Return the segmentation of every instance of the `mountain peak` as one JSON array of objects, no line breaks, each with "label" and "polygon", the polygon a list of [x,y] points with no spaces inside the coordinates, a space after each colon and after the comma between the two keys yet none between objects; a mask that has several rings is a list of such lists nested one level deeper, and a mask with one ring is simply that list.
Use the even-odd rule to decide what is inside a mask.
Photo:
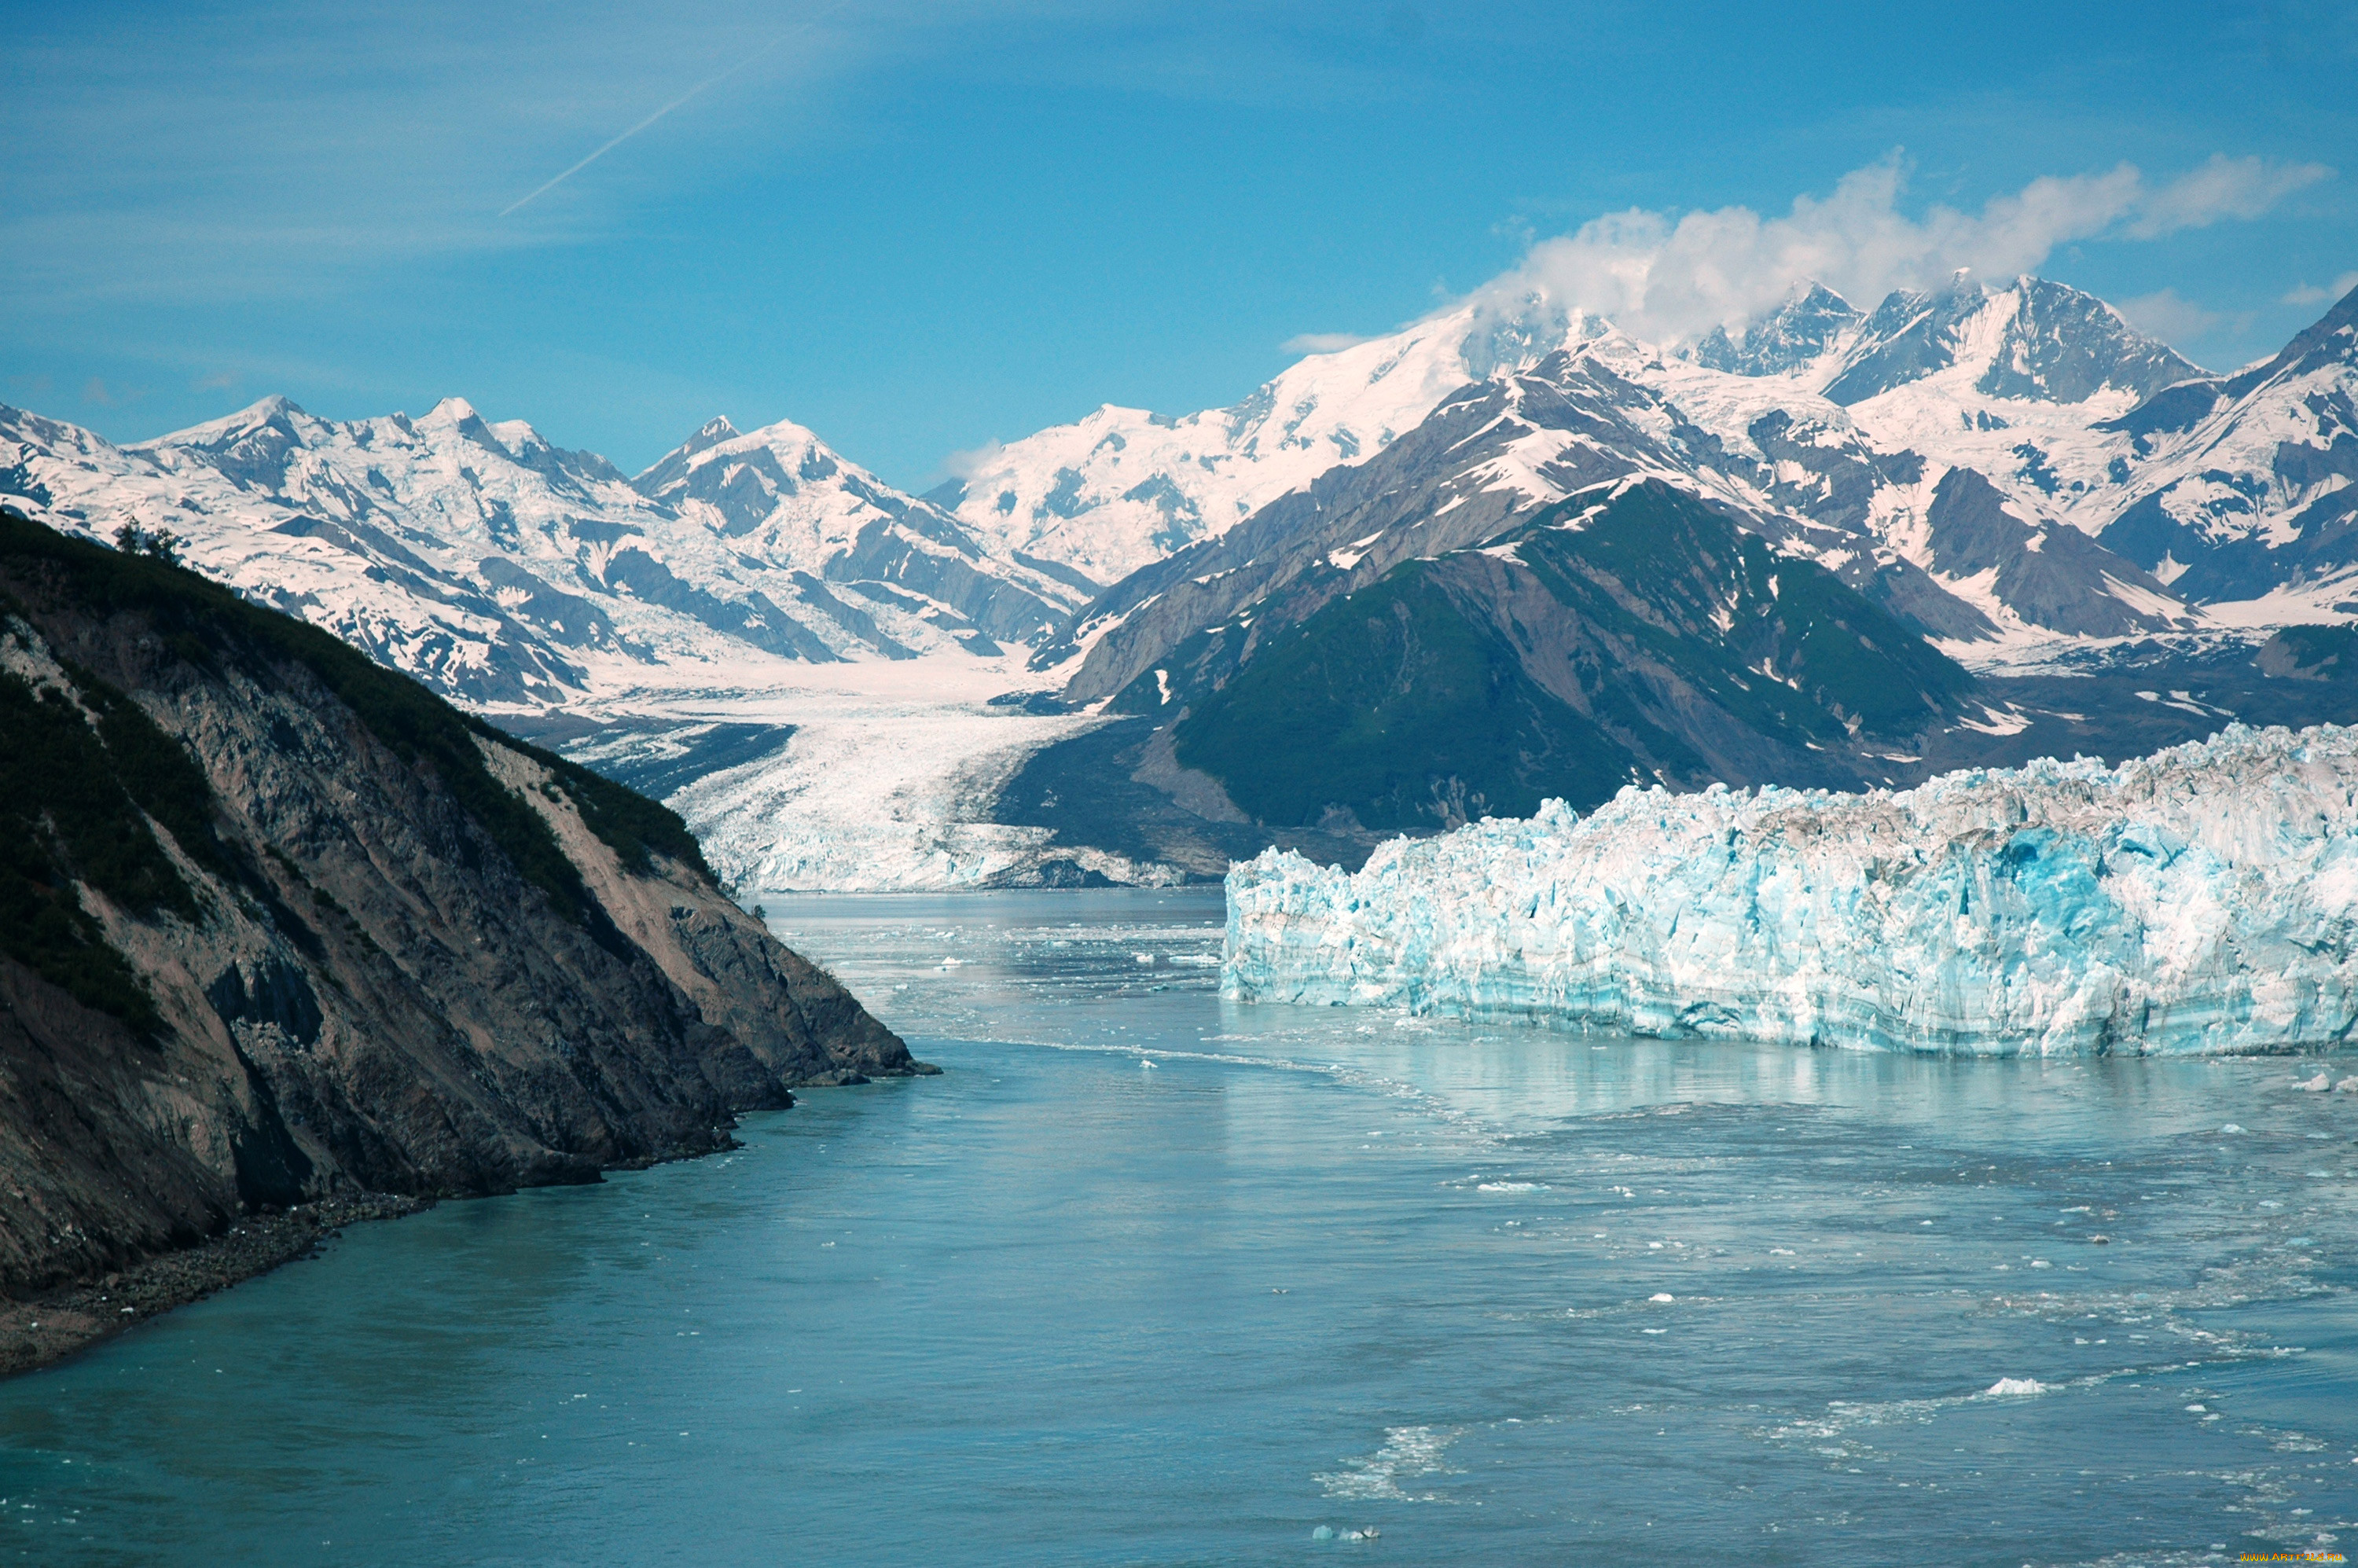
[{"label": "mountain peak", "polygon": [[1798,281],[1777,308],[1731,335],[1725,327],[1715,328],[1694,345],[1691,357],[1704,367],[1756,377],[1796,373],[1836,350],[1855,331],[1865,316],[1840,295],[1812,278]]},{"label": "mountain peak", "polygon": [[234,413],[152,440],[130,444],[124,449],[149,451],[172,444],[218,449],[263,438],[265,445],[279,449],[302,445],[307,438],[293,427],[293,419],[308,417],[307,412],[283,395],[274,393]]},{"label": "mountain peak", "polygon": [[1972,390],[1983,396],[2079,405],[2106,388],[2143,395],[2205,373],[2164,344],[2139,332],[2104,301],[2079,288],[2034,276],[2021,276],[2002,286],[1980,281],[1961,269],[1940,292],[1895,291],[1865,321],[1823,395],[1846,407],[1952,369],[1973,368]]},{"label": "mountain peak", "polygon": [[788,419],[781,419],[730,438],[753,442],[774,448],[810,449],[832,454],[823,441],[810,429]]},{"label": "mountain peak", "polygon": [[261,398],[237,412],[197,427],[220,432],[256,428],[291,417],[307,416],[306,412],[283,395],[273,394]]},{"label": "mountain peak", "polygon": [[[676,497],[704,484],[720,482],[717,477],[739,459],[767,465],[773,476],[768,482],[784,493],[792,493],[799,482],[826,480],[849,468],[812,431],[790,420],[779,420],[748,432],[741,432],[725,417],[715,416],[684,442],[629,481],[640,493],[652,497]],[[766,489],[758,503],[748,494],[735,494],[730,506],[754,508],[739,519],[767,514],[775,499]],[[683,490],[694,475],[708,469],[713,477]]]},{"label": "mountain peak", "polygon": [[2353,285],[2317,325],[2330,329],[2358,326],[2358,285]]},{"label": "mountain peak", "polygon": [[2302,331],[2276,356],[2234,376],[2227,384],[2231,395],[2238,395],[2281,372],[2311,370],[2330,363],[2358,364],[2358,287],[2353,287],[2311,326]]}]

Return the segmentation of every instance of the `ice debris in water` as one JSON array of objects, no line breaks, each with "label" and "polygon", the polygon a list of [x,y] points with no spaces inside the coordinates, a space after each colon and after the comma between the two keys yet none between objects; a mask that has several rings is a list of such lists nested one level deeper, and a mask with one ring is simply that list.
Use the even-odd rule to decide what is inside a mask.
[{"label": "ice debris in water", "polygon": [[1985,1396],[2009,1397],[2037,1395],[2047,1391],[2047,1386],[2032,1379],[2002,1378],[1985,1391]]},{"label": "ice debris in water", "polygon": [[2231,725],[2215,737],[2111,768],[2088,759],[1952,773],[1903,792],[1625,790],[1585,819],[1554,800],[1530,820],[1484,820],[1435,838],[1381,845],[1355,876],[1274,849],[1230,870],[1223,989],[1241,999],[1346,1004],[1466,1015],[1518,1014],[1644,1033],[1986,1054],[2229,1052],[2346,1043],[2358,1021],[2358,730],[2324,726],[2295,732]]}]

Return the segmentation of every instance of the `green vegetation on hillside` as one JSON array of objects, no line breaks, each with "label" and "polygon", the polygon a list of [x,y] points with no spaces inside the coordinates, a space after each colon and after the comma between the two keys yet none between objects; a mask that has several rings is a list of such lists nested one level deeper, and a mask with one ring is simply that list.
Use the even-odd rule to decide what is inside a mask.
[{"label": "green vegetation on hillside", "polygon": [[[676,814],[576,764],[506,735],[317,628],[257,605],[177,564],[168,550],[107,550],[0,510],[0,557],[12,571],[52,586],[55,599],[99,616],[124,611],[142,616],[174,655],[206,670],[237,665],[265,675],[274,665],[300,665],[337,696],[374,736],[406,762],[430,768],[502,854],[567,915],[603,927],[603,915],[535,807],[493,777],[475,742],[478,736],[493,739],[542,762],[580,809],[585,822],[633,870],[644,870],[652,849],[710,876],[695,839]],[[127,699],[84,682],[104,735],[110,777],[168,827],[195,859],[219,858],[210,832],[211,795],[194,762]]]},{"label": "green vegetation on hillside", "polygon": [[[1433,828],[1482,815],[1526,815],[1549,795],[1589,810],[1628,784],[1661,778],[1692,786],[1716,775],[1704,751],[1755,768],[1812,752],[1832,756],[1860,736],[1909,737],[1941,719],[1973,685],[1970,675],[1823,568],[1784,557],[1694,498],[1662,485],[1636,485],[1591,518],[1586,497],[1544,511],[1484,549],[1401,563],[1379,581],[1275,633],[1217,690],[1195,695],[1173,732],[1179,762],[1217,777],[1238,806],[1270,826],[1307,825],[1346,807],[1368,828]],[[1161,701],[1141,676],[1135,701]]]},{"label": "green vegetation on hillside", "polygon": [[1851,719],[1866,734],[1905,735],[1934,719],[1973,685],[1971,675],[1817,564],[1777,555],[1767,544],[1688,494],[1654,483],[1632,488],[1584,529],[1567,530],[1552,525],[1578,503],[1570,502],[1541,515],[1518,535],[1517,552],[1560,601],[1596,627],[1662,660],[1747,726],[1791,745],[1847,740]]},{"label": "green vegetation on hillside", "polygon": [[158,1025],[152,1000],[126,962],[105,940],[99,924],[81,908],[75,882],[85,882],[122,907],[142,914],[166,910],[192,920],[198,915],[197,898],[155,837],[135,799],[118,778],[118,759],[71,698],[53,689],[37,689],[20,676],[0,671],[0,950],[69,992],[84,1005],[113,1014],[144,1033]]},{"label": "green vegetation on hillside", "polygon": [[1347,806],[1369,829],[1429,828],[1484,816],[1527,816],[1549,795],[1594,805],[1630,781],[1628,753],[1586,719],[1530,679],[1509,646],[1464,613],[1413,562],[1369,589],[1329,606],[1195,708],[1174,731],[1179,761],[1221,779],[1239,806],[1272,826],[1314,825],[1328,805]]},{"label": "green vegetation on hillside", "polygon": [[2279,650],[2287,668],[2317,677],[2358,680],[2358,624],[2345,622],[2303,624],[2284,627],[2276,632],[2270,641]]}]

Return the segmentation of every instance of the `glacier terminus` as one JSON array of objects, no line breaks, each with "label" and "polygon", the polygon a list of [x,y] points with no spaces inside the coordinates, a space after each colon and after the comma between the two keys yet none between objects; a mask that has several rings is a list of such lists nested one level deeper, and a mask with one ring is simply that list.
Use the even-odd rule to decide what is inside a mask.
[{"label": "glacier terminus", "polygon": [[1585,818],[1551,800],[1530,820],[1481,820],[1438,838],[1381,845],[1356,875],[1274,849],[1230,871],[1223,989],[1236,999],[1359,1005],[1469,1017],[1516,1017],[1646,1035],[1743,1038],[1802,1045],[1983,1054],[2207,1054],[2289,1051],[2346,1044],[2358,1020],[2358,728],[2229,729],[2113,769],[2087,758],[1950,773],[1908,790],[1846,795],[1779,788],[1682,794],[1630,786]]}]

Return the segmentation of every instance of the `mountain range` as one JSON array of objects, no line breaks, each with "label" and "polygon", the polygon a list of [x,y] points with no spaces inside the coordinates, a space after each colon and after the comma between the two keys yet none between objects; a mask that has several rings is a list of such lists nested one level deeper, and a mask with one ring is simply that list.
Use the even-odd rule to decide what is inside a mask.
[{"label": "mountain range", "polygon": [[[1959,278],[1863,306],[1806,284],[1765,317],[1681,344],[1652,344],[1545,297],[1479,297],[1391,335],[1303,360],[1235,406],[1172,417],[1118,407],[958,460],[957,478],[921,497],[893,490],[790,423],[743,434],[717,419],[637,477],[448,399],[421,417],[322,421],[278,399],[163,439],[118,449],[75,427],[0,408],[0,494],[68,532],[169,528],[198,568],[603,767],[656,771],[740,874],[758,885],[913,885],[1198,874],[1276,839],[1349,859],[1379,827],[1434,827],[1581,777],[1580,795],[1630,777],[1862,785],[2031,745],[2131,749],[2243,717],[2327,715],[2346,683],[2268,673],[2305,665],[2273,632],[2358,614],[2358,293],[2266,362],[2223,377],[2190,363],[2094,297],[2050,280]],[[1336,695],[1332,733],[1360,735],[1362,783],[1311,803],[1237,759],[1307,670],[1433,669],[1357,610],[1372,594],[1435,636],[1444,622],[1498,684],[1500,764],[1476,778],[1388,752],[1382,698]],[[1918,675],[1914,729],[1875,730],[1853,691],[1810,684],[1779,652],[1872,619],[1866,641]],[[1744,719],[1729,615],[1809,567],[1820,626],[1777,609],[1763,671],[1812,709]],[[1607,559],[1647,529],[1701,588],[1623,578]],[[1617,613],[1676,633],[1641,657],[1605,624]],[[855,686],[896,697],[852,714],[808,695]],[[841,801],[795,786],[825,757]],[[885,818],[909,828],[886,847],[847,828]]]},{"label": "mountain range", "polygon": [[477,706],[555,708],[644,687],[777,682],[783,666],[949,654],[996,657],[1001,640],[1032,641],[1090,591],[1074,574],[1011,560],[937,508],[891,489],[789,422],[743,435],[717,418],[634,480],[594,454],[557,449],[522,420],[489,425],[463,399],[445,399],[423,415],[332,422],[274,396],[226,418],[125,449],[76,427],[0,407],[0,492],[60,529],[104,537],[126,524],[176,535],[189,563],[253,599],[312,621],[389,665]]}]

